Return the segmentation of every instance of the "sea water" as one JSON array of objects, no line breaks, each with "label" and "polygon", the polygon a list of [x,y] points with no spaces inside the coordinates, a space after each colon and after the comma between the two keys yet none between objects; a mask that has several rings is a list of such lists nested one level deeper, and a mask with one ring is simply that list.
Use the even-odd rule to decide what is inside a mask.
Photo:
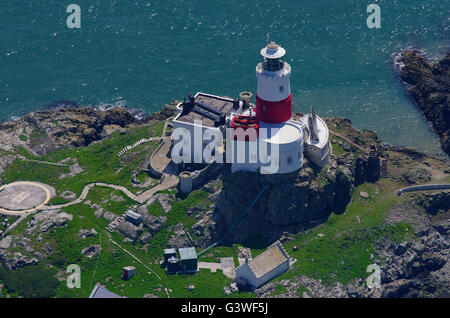
[{"label": "sea water", "polygon": [[[23,115],[58,100],[68,100],[93,107],[126,106],[150,113],[158,110],[166,103],[198,91],[235,97],[243,90],[256,91],[255,65],[260,61],[259,51],[267,42],[267,34],[287,50],[287,60],[293,68],[291,82],[294,111],[307,112],[312,105],[320,116],[344,116],[350,118],[357,128],[375,130],[385,142],[395,145],[410,146],[428,153],[441,153],[438,139],[408,95],[392,63],[394,54],[409,48],[421,48],[432,61],[438,61],[449,49],[449,3],[441,0],[274,0],[266,1],[222,0],[70,0],[1,0],[0,6],[0,122]],[[70,29],[67,25],[67,6],[73,3],[81,7],[81,28]],[[381,27],[370,29],[367,25],[367,6],[372,3],[377,4],[381,11]]]}]

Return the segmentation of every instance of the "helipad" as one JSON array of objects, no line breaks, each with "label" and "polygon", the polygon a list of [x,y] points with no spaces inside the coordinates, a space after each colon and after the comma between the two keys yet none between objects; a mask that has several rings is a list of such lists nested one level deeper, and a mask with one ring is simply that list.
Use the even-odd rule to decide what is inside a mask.
[{"label": "helipad", "polygon": [[19,214],[37,211],[47,204],[54,194],[54,189],[49,186],[35,182],[21,181],[1,186],[0,187],[0,213],[9,214]]}]

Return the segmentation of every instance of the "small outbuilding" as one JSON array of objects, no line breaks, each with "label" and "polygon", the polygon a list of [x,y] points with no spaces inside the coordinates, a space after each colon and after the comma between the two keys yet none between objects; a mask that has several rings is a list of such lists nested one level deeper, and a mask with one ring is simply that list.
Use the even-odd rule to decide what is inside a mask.
[{"label": "small outbuilding", "polygon": [[139,226],[142,222],[142,216],[139,214],[130,210],[128,210],[125,214],[126,218],[126,222],[127,221],[137,226]]},{"label": "small outbuilding", "polygon": [[136,272],[136,268],[132,266],[128,266],[123,268],[123,272],[122,279],[124,280],[128,280],[135,276]]},{"label": "small outbuilding", "polygon": [[289,256],[279,241],[272,245],[264,252],[251,260],[246,259],[245,263],[236,269],[236,280],[239,284],[248,286],[254,288],[258,288],[270,280],[281,274],[289,269]]},{"label": "small outbuilding", "polygon": [[168,261],[171,257],[175,257],[175,259],[177,255],[176,253],[176,249],[174,248],[167,248],[169,249],[164,249],[164,262],[166,265]]},{"label": "small outbuilding", "polygon": [[180,258],[181,264],[181,270],[186,273],[193,273],[198,271],[197,255],[194,247],[189,247],[191,248],[180,248],[179,251]]},{"label": "small outbuilding", "polygon": [[168,259],[166,264],[167,264],[166,272],[169,274],[173,274],[178,272],[179,270],[179,266],[180,264],[179,259],[174,256],[173,256]]}]

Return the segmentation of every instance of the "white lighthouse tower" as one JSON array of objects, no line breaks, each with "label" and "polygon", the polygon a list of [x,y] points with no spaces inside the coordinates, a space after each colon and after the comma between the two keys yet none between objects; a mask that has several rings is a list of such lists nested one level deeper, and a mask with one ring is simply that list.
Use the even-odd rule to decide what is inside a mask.
[{"label": "white lighthouse tower", "polygon": [[[267,46],[261,49],[262,61],[256,66],[257,88],[255,106],[250,102],[251,93],[242,94],[241,99],[231,99],[204,93],[198,93],[177,106],[179,113],[173,121],[174,129],[182,128],[194,135],[197,128],[219,134],[227,134],[223,137],[226,141],[226,162],[231,164],[231,172],[244,170],[264,174],[281,174],[294,172],[302,167],[304,162],[304,155],[312,162],[321,167],[327,164],[331,151],[328,130],[325,122],[311,110],[311,114],[306,115],[298,121],[293,119],[291,87],[290,88],[291,67],[285,60],[286,50],[274,42],[270,42]],[[201,152],[189,151],[201,155],[206,151],[210,151],[208,141],[202,144]],[[214,148],[214,154],[223,154],[223,147]],[[188,148],[193,144],[187,141]]]},{"label": "white lighthouse tower", "polygon": [[284,49],[272,41],[266,47],[261,50],[263,61],[257,65],[256,69],[257,83],[256,106],[256,116],[258,120],[268,123],[279,123],[286,122],[292,118],[292,97],[290,87],[291,68],[289,64],[283,60],[286,53]]},{"label": "white lighthouse tower", "polygon": [[[241,140],[235,143],[240,144],[245,143],[249,146],[258,143],[258,160],[256,164],[249,161],[244,163],[233,163],[232,168],[233,172],[241,170],[253,171],[257,170],[263,174],[272,174],[289,173],[300,169],[303,164],[303,151],[304,133],[302,124],[292,120],[292,106],[290,84],[291,68],[289,64],[283,60],[286,53],[285,49],[272,42],[260,51],[263,61],[256,66],[257,85],[256,106],[253,111],[259,133],[256,141],[252,140]],[[270,149],[270,156],[266,156],[265,149]],[[233,120],[231,127],[235,127]]]}]

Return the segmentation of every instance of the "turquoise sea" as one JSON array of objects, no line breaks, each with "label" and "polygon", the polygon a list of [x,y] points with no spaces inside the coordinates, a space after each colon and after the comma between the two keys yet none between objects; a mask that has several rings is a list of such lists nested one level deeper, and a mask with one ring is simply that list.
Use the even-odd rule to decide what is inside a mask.
[{"label": "turquoise sea", "polygon": [[[83,105],[100,106],[123,105],[149,112],[157,111],[165,103],[199,91],[235,97],[242,90],[256,90],[255,66],[260,60],[259,51],[266,43],[267,33],[287,50],[287,60],[293,67],[292,88],[295,111],[306,112],[312,105],[320,116],[348,116],[356,127],[375,130],[387,143],[414,147],[429,153],[442,153],[437,138],[408,96],[392,65],[393,56],[400,51],[412,47],[422,48],[432,61],[439,59],[450,47],[449,24],[450,2],[441,0],[284,0],[256,1],[234,0],[100,0],[1,0],[0,8],[0,121],[4,121],[37,109],[57,100],[71,100]],[[381,7],[381,29],[369,29],[366,24],[366,6],[372,2]],[[81,29],[68,29],[66,7],[73,2],[81,7]]]}]

